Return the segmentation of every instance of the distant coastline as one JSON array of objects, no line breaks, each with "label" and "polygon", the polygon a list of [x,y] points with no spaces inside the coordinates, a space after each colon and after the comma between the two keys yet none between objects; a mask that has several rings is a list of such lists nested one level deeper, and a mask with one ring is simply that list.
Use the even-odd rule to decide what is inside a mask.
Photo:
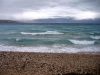
[{"label": "distant coastline", "polygon": [[0,20],[0,24],[3,23],[20,23],[22,22],[10,20]]},{"label": "distant coastline", "polygon": [[60,24],[58,25],[63,24],[71,24],[69,25],[74,24],[79,24],[77,25],[84,24],[100,24],[100,23],[84,23],[86,22],[82,23],[84,22],[80,23],[79,21],[79,23],[77,22],[73,23],[75,22],[69,22],[67,23],[68,22],[64,23],[60,22],[62,23],[58,22],[45,22],[47,21],[43,22],[35,22],[31,21],[31,22],[26,21],[22,21],[12,20],[0,20],[0,24],[2,24],[12,23],[17,24]]}]

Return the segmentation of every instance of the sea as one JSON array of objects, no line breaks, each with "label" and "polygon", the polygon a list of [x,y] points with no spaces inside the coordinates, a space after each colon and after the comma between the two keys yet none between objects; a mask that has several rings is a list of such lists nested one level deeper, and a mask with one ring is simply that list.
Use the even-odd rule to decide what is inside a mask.
[{"label": "sea", "polygon": [[33,52],[50,53],[70,53],[87,52],[100,52],[100,24],[92,23],[94,24],[86,23],[36,23],[32,24],[27,23],[17,24],[10,23],[6,23],[4,24],[0,24],[0,51],[17,52]]}]

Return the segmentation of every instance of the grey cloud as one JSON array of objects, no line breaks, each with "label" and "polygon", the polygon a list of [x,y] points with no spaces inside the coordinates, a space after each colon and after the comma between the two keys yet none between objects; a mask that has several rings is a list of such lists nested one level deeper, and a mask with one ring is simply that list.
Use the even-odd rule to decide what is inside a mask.
[{"label": "grey cloud", "polygon": [[69,6],[75,8],[75,7],[78,8],[82,8],[82,6],[84,10],[86,8],[90,9],[88,8],[92,9],[96,9],[99,8],[100,5],[99,4],[100,1],[98,0],[72,0],[74,1],[70,0],[41,0],[43,1],[39,0],[1,0],[1,6],[0,7],[5,10],[7,9],[10,10],[15,10],[13,9],[18,10],[22,9],[20,10],[22,10],[26,8],[26,9],[30,8],[28,9],[39,9],[43,7],[59,6],[65,6],[63,7]]},{"label": "grey cloud", "polygon": [[[84,11],[88,11],[87,10],[89,11],[98,12],[99,14],[100,10],[100,0],[0,0],[0,19],[4,19],[2,18],[8,19],[10,19],[13,18],[9,16],[10,14],[19,13],[24,12],[22,11],[31,10],[29,9],[34,10],[39,10],[44,8],[45,10],[45,7],[69,7],[77,9]],[[67,10],[66,8],[65,10]],[[7,15],[8,14],[8,17]]]}]

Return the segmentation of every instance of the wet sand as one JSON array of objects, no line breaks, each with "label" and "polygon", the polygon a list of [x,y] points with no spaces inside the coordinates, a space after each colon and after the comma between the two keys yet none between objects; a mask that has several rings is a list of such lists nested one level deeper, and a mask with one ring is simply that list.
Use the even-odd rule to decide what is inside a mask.
[{"label": "wet sand", "polygon": [[[94,75],[100,75],[100,53],[96,54],[90,53],[83,54],[85,53],[70,54],[64,53],[41,53],[25,52],[0,52],[0,75],[68,75],[68,73],[75,73],[81,74]],[[76,74],[72,74],[74,75]]]}]

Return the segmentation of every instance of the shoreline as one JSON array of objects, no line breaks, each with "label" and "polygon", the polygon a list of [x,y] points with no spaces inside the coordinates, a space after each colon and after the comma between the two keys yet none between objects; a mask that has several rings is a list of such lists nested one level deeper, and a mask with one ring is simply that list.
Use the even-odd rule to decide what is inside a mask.
[{"label": "shoreline", "polygon": [[0,51],[0,75],[68,75],[66,74],[70,73],[87,74],[88,72],[88,75],[100,75],[100,52],[94,53],[89,52],[88,54],[88,52],[82,53],[84,52],[74,53],[44,53],[28,52],[10,52]]},{"label": "shoreline", "polygon": [[49,54],[94,54],[99,55],[100,53],[100,52],[36,52],[28,51],[30,52],[24,51],[5,51],[1,50],[0,53],[3,52],[4,52],[8,53],[6,52],[11,53],[39,53],[46,54],[44,53]]}]

